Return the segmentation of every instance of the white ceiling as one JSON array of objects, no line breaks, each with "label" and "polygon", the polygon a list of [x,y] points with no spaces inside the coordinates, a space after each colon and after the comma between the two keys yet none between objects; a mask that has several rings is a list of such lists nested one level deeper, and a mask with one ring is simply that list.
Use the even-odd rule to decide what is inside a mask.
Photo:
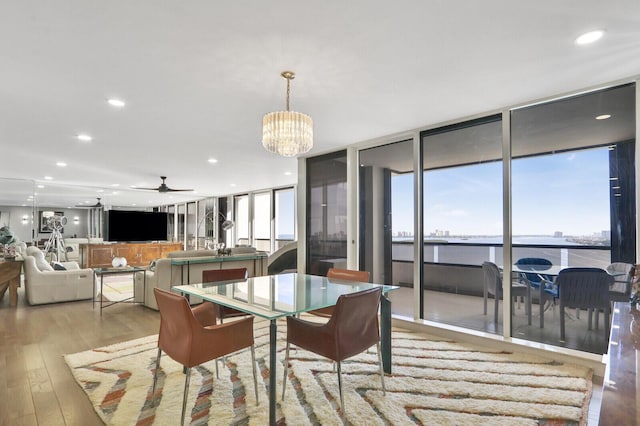
[{"label": "white ceiling", "polygon": [[[261,120],[264,113],[285,108],[285,82],[279,72],[290,69],[298,75],[292,83],[291,108],[314,117],[315,145],[311,155],[382,136],[631,77],[640,74],[640,3],[636,0],[579,0],[522,2],[503,0],[468,1],[436,0],[263,1],[91,0],[5,0],[0,6],[0,178],[33,179],[46,186],[38,190],[41,205],[73,205],[100,197],[110,205],[157,204],[296,183],[297,161],[266,152],[261,145]],[[171,188],[195,188],[196,194],[165,194],[128,190],[131,185],[157,187],[162,174]],[[574,38],[592,29],[606,29],[605,38],[589,46],[575,46]],[[128,106],[118,111],[104,102],[109,97],[123,98]],[[83,131],[95,138],[87,144],[73,138]],[[215,165],[206,162],[211,156],[219,160]],[[57,160],[69,164],[64,168],[56,167]],[[66,185],[78,186],[73,192]]]}]

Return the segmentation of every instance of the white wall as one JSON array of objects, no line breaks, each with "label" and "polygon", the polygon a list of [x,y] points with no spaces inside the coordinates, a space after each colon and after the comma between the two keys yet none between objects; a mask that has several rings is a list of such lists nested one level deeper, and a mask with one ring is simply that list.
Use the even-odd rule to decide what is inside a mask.
[{"label": "white wall", "polygon": [[[34,240],[48,239],[52,233],[39,233],[39,211],[61,211],[67,219],[67,223],[63,229],[62,237],[71,237],[75,234],[78,237],[88,237],[88,209],[70,209],[46,207],[38,207],[36,211],[36,217],[32,218],[32,211],[30,206],[0,206],[0,227],[5,226],[9,226],[15,236],[25,242],[30,242]],[[32,238],[32,228],[35,232]],[[77,222],[73,219],[77,217]]]}]

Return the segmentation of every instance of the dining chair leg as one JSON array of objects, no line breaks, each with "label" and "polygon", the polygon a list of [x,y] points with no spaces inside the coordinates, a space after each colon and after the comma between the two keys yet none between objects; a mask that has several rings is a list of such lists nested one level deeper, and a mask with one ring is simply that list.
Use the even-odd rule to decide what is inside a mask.
[{"label": "dining chair leg", "polygon": [[285,398],[285,394],[287,379],[289,360],[289,355],[290,343],[288,342],[287,341],[285,353],[284,372],[283,383],[282,398],[283,402]]},{"label": "dining chair leg", "polygon": [[256,370],[255,349],[254,345],[251,345],[251,355],[253,370],[254,388],[256,399],[256,405],[259,405],[258,396],[257,375]]},{"label": "dining chair leg", "polygon": [[162,351],[160,347],[158,347],[156,362],[153,380],[152,390],[151,401],[151,406],[154,407],[155,405],[155,393],[157,381],[157,378],[160,365],[160,360]]},{"label": "dining chair leg", "polygon": [[343,417],[345,416],[345,410],[343,392],[342,386],[341,367],[341,362],[337,360],[337,367],[338,381],[339,391],[340,401]]},{"label": "dining chair leg", "polygon": [[382,358],[380,343],[381,342],[377,342],[376,344],[378,357],[379,365],[379,370],[381,378],[381,382],[383,393],[383,395],[386,395],[386,390],[384,378],[384,372]]},{"label": "dining chair leg", "polygon": [[564,341],[565,337],[565,316],[564,307],[561,303],[560,312],[560,340]]},{"label": "dining chair leg", "polygon": [[219,372],[218,363],[219,359],[217,357],[215,360],[216,377],[216,379],[219,379]]},{"label": "dining chair leg", "polygon": [[190,372],[191,368],[189,366],[187,369],[186,367],[185,378],[185,386],[183,396],[182,412],[181,419],[181,425],[184,425],[185,414],[186,410],[186,405],[187,401],[189,384],[190,380]]}]

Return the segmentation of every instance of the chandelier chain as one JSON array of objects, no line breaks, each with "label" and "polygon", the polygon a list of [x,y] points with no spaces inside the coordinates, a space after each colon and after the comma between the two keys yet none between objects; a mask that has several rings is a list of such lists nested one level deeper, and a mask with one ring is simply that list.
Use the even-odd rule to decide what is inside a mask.
[{"label": "chandelier chain", "polygon": [[286,102],[286,110],[289,111],[290,111],[290,100],[289,102],[290,96],[290,83],[291,79],[290,78],[286,78],[287,82]]}]

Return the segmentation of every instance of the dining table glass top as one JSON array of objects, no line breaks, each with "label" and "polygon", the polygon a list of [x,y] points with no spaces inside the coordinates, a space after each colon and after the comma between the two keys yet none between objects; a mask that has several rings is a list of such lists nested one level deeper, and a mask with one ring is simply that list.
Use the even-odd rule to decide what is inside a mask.
[{"label": "dining table glass top", "polygon": [[225,306],[230,307],[270,320],[335,305],[339,296],[378,287],[382,287],[383,294],[398,288],[397,286],[340,280],[320,276],[297,273],[285,273],[285,274],[262,276],[240,280],[193,284],[172,287],[172,291],[201,298]]}]

